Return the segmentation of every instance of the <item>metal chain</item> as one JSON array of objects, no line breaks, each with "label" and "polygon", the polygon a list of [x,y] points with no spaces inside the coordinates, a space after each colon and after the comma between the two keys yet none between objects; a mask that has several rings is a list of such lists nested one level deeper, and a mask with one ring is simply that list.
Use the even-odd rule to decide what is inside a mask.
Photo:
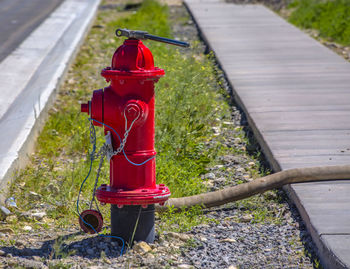
[{"label": "metal chain", "polygon": [[112,145],[105,142],[97,153],[96,152],[96,132],[95,128],[93,124],[93,120],[90,120],[90,128],[89,126],[90,134],[90,141],[93,146],[93,149],[91,155],[92,160],[94,160],[100,158],[100,160],[96,175],[93,191],[92,198],[90,202],[90,209],[92,209],[92,205],[94,201],[99,212],[99,210],[98,205],[95,198],[96,190],[104,159],[104,158],[107,154],[110,158],[118,154],[123,150],[127,140],[129,133],[130,132],[133,125],[140,115],[133,120],[129,128],[127,128],[127,119],[125,114],[124,112],[125,122],[125,130],[124,137],[117,150],[113,151]]},{"label": "metal chain", "polygon": [[94,201],[95,202],[96,206],[99,212],[99,210],[98,205],[95,198],[96,190],[98,182],[99,177],[101,172],[102,164],[103,166],[104,157],[106,156],[107,150],[105,143],[100,149],[97,155],[98,156],[100,156],[100,160],[96,175],[95,181],[94,185],[92,198],[90,204],[90,209],[92,209],[92,205]]},{"label": "metal chain", "polygon": [[93,146],[92,153],[91,151],[90,157],[93,161],[95,159],[96,143],[96,132],[95,128],[93,124],[93,122],[90,118],[89,122],[90,121],[89,131],[90,133],[90,142]]},{"label": "metal chain", "polygon": [[113,156],[119,154],[124,148],[125,145],[130,131],[132,126],[130,128],[125,131],[124,136],[124,137],[117,150],[113,151],[112,157]]},{"label": "metal chain", "polygon": [[[123,137],[122,141],[116,151],[109,152],[111,157],[120,153],[124,149],[130,130],[131,132],[132,127],[135,122],[140,117],[140,113],[132,122],[129,128],[127,128],[127,118],[124,111],[125,124],[125,128],[124,139]],[[108,148],[109,150],[111,149],[109,148]]]}]

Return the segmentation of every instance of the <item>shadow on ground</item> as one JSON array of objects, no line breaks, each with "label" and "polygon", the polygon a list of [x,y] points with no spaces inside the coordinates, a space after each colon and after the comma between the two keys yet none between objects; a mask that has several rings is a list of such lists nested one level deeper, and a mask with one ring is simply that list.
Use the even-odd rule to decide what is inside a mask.
[{"label": "shadow on ground", "polygon": [[79,256],[92,259],[104,257],[113,258],[119,257],[121,255],[122,247],[118,241],[107,236],[92,235],[86,239],[86,234],[82,232],[77,232],[62,236],[59,236],[55,239],[43,241],[40,248],[22,247],[18,246],[2,247],[1,250],[8,254],[10,254],[14,257],[24,257],[29,258],[35,256],[42,257],[48,259],[61,259],[70,256]]}]

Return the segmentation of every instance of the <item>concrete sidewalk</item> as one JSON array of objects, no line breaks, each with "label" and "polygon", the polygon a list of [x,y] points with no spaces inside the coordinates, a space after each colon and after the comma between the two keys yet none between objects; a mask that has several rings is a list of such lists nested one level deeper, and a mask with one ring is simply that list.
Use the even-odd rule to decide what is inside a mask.
[{"label": "concrete sidewalk", "polygon": [[[303,167],[350,164],[350,64],[342,58],[325,47],[263,6],[257,5],[237,5],[211,0],[184,0],[198,26],[204,40],[214,52],[233,89],[233,95],[245,112],[251,127],[274,171]],[[317,247],[322,264],[327,268],[350,268],[350,181],[339,181],[293,184],[284,188],[296,205]]]},{"label": "concrete sidewalk", "polygon": [[[0,141],[0,186],[2,193],[6,193],[9,181],[17,170],[24,167],[28,159],[27,155],[32,152],[36,138],[45,119],[50,105],[54,99],[56,92],[65,73],[79,46],[83,40],[91,22],[92,22],[100,0],[65,0],[25,41],[14,51],[0,63]],[[4,195],[0,195],[0,202],[4,201]]]}]

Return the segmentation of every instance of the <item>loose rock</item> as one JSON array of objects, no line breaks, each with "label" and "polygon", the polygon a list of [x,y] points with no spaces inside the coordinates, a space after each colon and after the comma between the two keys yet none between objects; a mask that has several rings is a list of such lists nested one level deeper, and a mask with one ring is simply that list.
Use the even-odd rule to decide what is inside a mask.
[{"label": "loose rock", "polygon": [[1,206],[0,207],[0,220],[5,220],[10,214],[11,216],[11,211],[6,208],[7,207]]},{"label": "loose rock", "polygon": [[146,253],[152,250],[152,249],[146,242],[142,241],[135,244],[136,245],[132,248],[137,252],[142,254],[145,253]]},{"label": "loose rock", "polygon": [[253,216],[249,214],[245,215],[243,215],[240,219],[241,222],[246,222],[244,223],[249,222],[253,219]]},{"label": "loose rock", "polygon": [[186,234],[172,232],[168,232],[167,235],[168,236],[173,238],[178,239],[184,242],[186,242],[192,238],[190,235]]},{"label": "loose rock", "polygon": [[11,223],[18,221],[17,220],[17,216],[15,215],[11,215],[6,218],[6,222]]},{"label": "loose rock", "polygon": [[46,216],[46,212],[36,212],[34,213],[33,214],[32,212],[31,217],[36,220],[41,220]]},{"label": "loose rock", "polygon": [[225,242],[232,243],[236,243],[237,241],[233,238],[224,238],[226,239],[222,239],[217,242],[223,243]]},{"label": "loose rock", "polygon": [[187,264],[181,264],[176,267],[179,269],[190,269],[194,268],[194,266]]},{"label": "loose rock", "polygon": [[52,183],[51,183],[49,184],[48,184],[46,188],[47,188],[47,190],[53,194],[55,194],[59,193],[59,188],[56,184]]},{"label": "loose rock", "polygon": [[39,194],[35,192],[31,191],[29,193],[28,192],[26,196],[29,200],[33,201],[37,201],[41,200],[42,196]]},{"label": "loose rock", "polygon": [[18,208],[14,197],[10,197],[5,200],[5,205],[10,208],[13,207],[11,208],[16,208],[16,209]]},{"label": "loose rock", "polygon": [[33,228],[30,226],[27,225],[22,228],[24,231],[31,231]]}]

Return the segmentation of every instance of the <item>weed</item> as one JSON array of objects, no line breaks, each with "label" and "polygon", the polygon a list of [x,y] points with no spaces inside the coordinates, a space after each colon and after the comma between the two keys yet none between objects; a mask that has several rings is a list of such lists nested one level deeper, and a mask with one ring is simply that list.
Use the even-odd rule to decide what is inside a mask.
[{"label": "weed", "polygon": [[321,36],[332,40],[344,45],[350,45],[350,1],[346,0],[329,0],[325,1],[311,0],[294,0],[288,7],[295,9],[292,13],[289,19],[290,21],[298,26],[305,28],[311,28],[319,30]]},{"label": "weed", "polygon": [[178,232],[184,232],[190,230],[194,226],[204,223],[208,223],[216,220],[209,218],[202,214],[202,209],[199,205],[177,212],[173,207],[169,207],[167,211],[161,214],[160,215],[161,222],[159,228],[160,232],[164,230]]},{"label": "weed", "polygon": [[49,258],[51,259],[49,260],[56,259],[63,259],[72,255],[76,252],[76,250],[72,250],[68,252],[64,249],[64,248],[66,244],[65,244],[64,240],[59,238],[58,240],[57,238],[52,246],[52,250]]},{"label": "weed", "polygon": [[191,238],[187,240],[184,246],[186,248],[195,248],[199,247],[199,243],[193,238]]}]

